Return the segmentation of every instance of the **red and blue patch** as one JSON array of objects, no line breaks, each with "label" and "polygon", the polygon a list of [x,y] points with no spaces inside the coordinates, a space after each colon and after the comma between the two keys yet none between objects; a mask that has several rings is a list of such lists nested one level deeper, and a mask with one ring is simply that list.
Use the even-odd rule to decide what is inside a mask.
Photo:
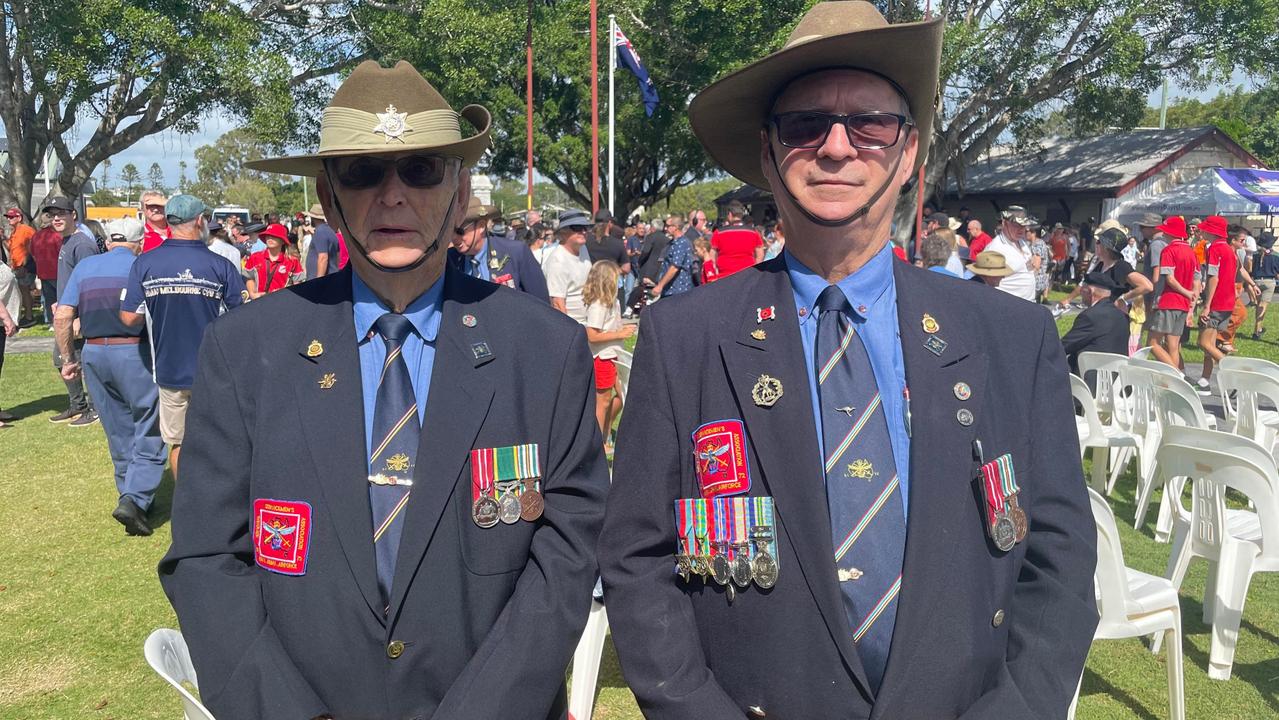
[{"label": "red and blue patch", "polygon": [[253,532],[255,559],[258,565],[267,570],[285,575],[298,576],[305,575],[309,551],[312,516],[312,509],[309,503],[298,501],[289,501],[270,499],[256,499],[253,506]]},{"label": "red and blue patch", "polygon": [[695,430],[692,435],[694,450],[696,474],[700,484],[702,498],[748,493],[751,486],[750,472],[746,454],[746,443],[744,425],[741,420],[720,420],[704,424]]}]

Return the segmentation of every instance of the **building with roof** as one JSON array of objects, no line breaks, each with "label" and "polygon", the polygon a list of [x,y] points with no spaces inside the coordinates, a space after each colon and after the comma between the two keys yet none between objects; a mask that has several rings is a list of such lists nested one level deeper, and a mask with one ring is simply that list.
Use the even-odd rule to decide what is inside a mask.
[{"label": "building with roof", "polygon": [[989,229],[1002,208],[1019,204],[1044,223],[1086,223],[1090,218],[1103,219],[1123,200],[1157,194],[1196,178],[1209,168],[1261,168],[1263,163],[1215,126],[1170,129],[1141,129],[1081,138],[1044,138],[1034,149],[1015,152],[1005,147],[994,148],[988,155],[967,167],[961,181],[950,178],[942,201],[946,211],[955,216],[964,205]]}]

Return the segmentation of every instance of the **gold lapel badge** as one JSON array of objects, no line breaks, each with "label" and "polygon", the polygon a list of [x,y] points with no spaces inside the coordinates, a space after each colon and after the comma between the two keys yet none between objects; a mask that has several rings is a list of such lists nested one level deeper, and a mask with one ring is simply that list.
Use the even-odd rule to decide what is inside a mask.
[{"label": "gold lapel badge", "polygon": [[752,399],[757,406],[764,407],[772,407],[782,396],[784,392],[781,381],[766,374],[762,374],[758,379],[752,390]]},{"label": "gold lapel badge", "polygon": [[940,330],[940,326],[936,319],[926,312],[922,318],[922,327],[924,332],[928,334],[935,334]]},{"label": "gold lapel badge", "polygon": [[318,340],[313,339],[308,346],[306,352],[307,358],[314,358],[322,355],[324,351],[323,346]]},{"label": "gold lapel badge", "polygon": [[764,341],[767,336],[766,331],[762,329],[756,329],[751,332],[751,337],[758,341]]},{"label": "gold lapel badge", "polygon": [[335,385],[336,379],[335,373],[326,373],[318,382],[319,387],[325,390],[330,389]]}]

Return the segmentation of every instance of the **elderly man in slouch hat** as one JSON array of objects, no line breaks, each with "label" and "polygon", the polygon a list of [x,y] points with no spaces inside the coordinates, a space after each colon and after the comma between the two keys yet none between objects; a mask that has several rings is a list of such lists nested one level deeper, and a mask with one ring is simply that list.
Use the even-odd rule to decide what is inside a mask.
[{"label": "elderly man in slouch hat", "polygon": [[788,235],[783,255],[648,310],[640,335],[629,392],[654,401],[630,406],[622,420],[600,556],[610,623],[624,675],[648,718],[1061,718],[1072,700],[1098,618],[1092,588],[1096,537],[1073,433],[1060,433],[1073,414],[1064,354],[1049,311],[974,282],[957,282],[894,260],[888,234],[899,191],[923,162],[933,128],[943,21],[889,25],[869,2],[819,2],[798,24],[784,48],[703,89],[689,107],[692,127],[712,157],[741,180],[772,190]]},{"label": "elderly man in slouch hat", "polygon": [[[446,267],[448,245],[470,198],[468,171],[488,146],[490,115],[478,105],[457,112],[406,62],[387,70],[370,61],[354,69],[324,112],[318,153],[254,162],[255,169],[315,177],[324,214],[350,245],[350,264],[344,270],[276,292],[216,322],[205,334],[192,400],[182,482],[173,501],[173,544],[160,566],[161,581],[181,621],[208,708],[224,718],[561,718],[565,710],[564,671],[585,622],[595,572],[594,551],[608,479],[592,398],[591,358],[582,328],[534,298]],[[277,442],[278,430],[316,419],[333,431],[297,444]],[[464,136],[460,117],[477,129]]]}]

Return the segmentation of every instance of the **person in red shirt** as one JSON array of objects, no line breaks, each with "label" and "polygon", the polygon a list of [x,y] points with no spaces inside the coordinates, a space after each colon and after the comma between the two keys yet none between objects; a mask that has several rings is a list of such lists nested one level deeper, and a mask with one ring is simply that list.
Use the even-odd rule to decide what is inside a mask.
[{"label": "person in red shirt", "polygon": [[991,242],[992,237],[983,231],[980,221],[972,218],[968,223],[968,241],[969,255],[974,258],[984,250],[987,245]]},{"label": "person in red shirt", "polygon": [[1187,241],[1187,231],[1184,217],[1170,216],[1156,230],[1163,233],[1169,241],[1158,261],[1159,272],[1164,280],[1163,290],[1160,294],[1151,320],[1149,341],[1152,353],[1157,359],[1179,369],[1184,367],[1180,352],[1181,335],[1187,324],[1187,319],[1193,303],[1199,294],[1199,265],[1193,249]]},{"label": "person in red shirt", "polygon": [[[1199,346],[1204,352],[1202,375],[1196,382],[1198,393],[1205,395],[1210,394],[1210,378],[1215,364],[1220,362],[1226,356],[1217,345],[1218,335],[1228,327],[1238,299],[1238,292],[1235,280],[1240,270],[1236,250],[1228,241],[1228,227],[1225,218],[1214,214],[1204,219],[1197,227],[1198,234],[1209,242],[1206,255],[1207,286],[1206,290],[1207,304],[1199,318],[1200,325]],[[1256,286],[1244,270],[1243,276],[1251,291]]]},{"label": "person in red shirt", "polygon": [[144,253],[154,249],[171,236],[170,230],[165,213],[166,195],[156,190],[147,190],[140,196],[140,207],[144,220],[144,231],[141,252]]},{"label": "person in red shirt", "polygon": [[251,299],[261,298],[265,295],[302,281],[304,270],[300,262],[283,250],[288,241],[288,233],[284,226],[274,222],[259,233],[259,238],[266,244],[267,248],[249,256],[245,263],[246,287]]},{"label": "person in red shirt", "polygon": [[57,296],[58,257],[61,251],[63,240],[62,234],[47,225],[35,233],[31,240],[31,253],[36,265],[36,276],[40,281],[44,317],[46,325],[52,325],[54,308]]},{"label": "person in red shirt", "polygon": [[713,232],[710,242],[712,257],[721,277],[730,275],[764,260],[765,246],[762,235],[754,228],[745,225],[746,209],[740,201],[731,201],[726,208],[728,222],[726,226]]},{"label": "person in red shirt", "polygon": [[720,279],[723,275],[714,258],[710,241],[704,237],[699,237],[693,243],[694,251],[701,262],[701,272],[697,281],[699,285],[705,285]]}]

